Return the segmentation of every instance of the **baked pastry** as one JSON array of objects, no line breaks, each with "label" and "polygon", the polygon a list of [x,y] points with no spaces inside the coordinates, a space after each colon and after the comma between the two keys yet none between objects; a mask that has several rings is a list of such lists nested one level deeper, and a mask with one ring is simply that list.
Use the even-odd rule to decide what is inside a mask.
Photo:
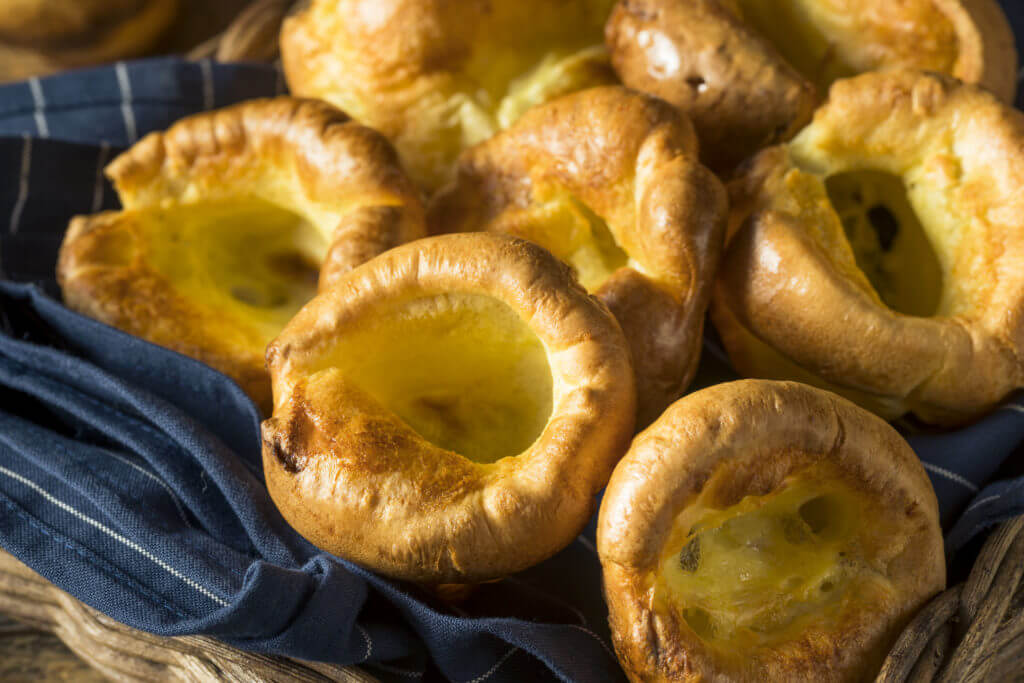
[{"label": "baked pastry", "polygon": [[267,358],[274,385],[274,415],[263,423],[263,465],[269,493],[289,524],[317,546],[386,575],[428,584],[473,583],[501,577],[539,562],[571,543],[593,513],[594,499],[632,437],[635,394],[627,344],[609,311],[579,287],[565,266],[539,246],[507,236],[467,234],[428,238],[392,250],[354,270],[303,308],[268,349]]},{"label": "baked pastry", "polygon": [[789,139],[810,119],[815,105],[835,79],[880,69],[911,68],[951,74],[967,82],[982,84],[1008,103],[1013,100],[1018,65],[1013,34],[996,0],[652,0],[621,0],[608,22],[607,37],[613,63],[624,84],[667,99],[692,117],[700,137],[705,161],[716,170],[727,171],[762,147]]},{"label": "baked pastry", "polygon": [[356,265],[404,241],[424,236],[423,210],[413,184],[405,177],[387,140],[325,103],[283,97],[250,102],[184,119],[164,133],[152,133],[113,161],[105,170],[119,194],[125,210],[73,218],[60,252],[57,275],[66,303],[79,312],[199,360],[231,376],[268,414],[271,403],[270,384],[264,361],[266,345],[317,291],[317,279],[323,288]]},{"label": "baked pastry", "polygon": [[802,381],[832,389],[890,419],[909,411],[934,424],[958,424],[979,416],[1017,387],[1024,386],[1024,232],[1024,116],[981,89],[944,77],[913,72],[875,73],[837,82],[813,123],[788,145],[767,149],[746,166],[732,186],[731,236],[716,285],[712,306],[713,320],[737,369],[744,375]]},{"label": "baked pastry", "polygon": [[614,0],[318,0],[286,21],[281,36],[282,59],[289,87],[294,94],[324,98],[390,137],[413,178],[432,191],[446,182],[460,152],[512,123],[528,106],[593,85],[616,82],[603,47],[603,27]]},{"label": "baked pastry", "polygon": [[68,68],[93,64],[139,55],[151,49],[177,16],[180,0],[5,0],[0,15],[0,81],[20,79]]},{"label": "baked pastry", "polygon": [[509,129],[467,151],[460,159],[456,181],[436,195],[427,212],[430,231],[462,232],[481,230],[514,234],[542,245],[575,268],[582,284],[604,302],[617,317],[631,346],[638,391],[638,425],[645,426],[682,394],[695,372],[702,341],[703,321],[721,251],[727,207],[725,190],[715,176],[697,162],[697,147],[691,123],[662,101],[618,87],[603,87],[568,95],[530,110]]},{"label": "baked pastry", "polygon": [[597,538],[614,645],[624,670],[632,681],[863,681],[874,677],[895,638],[917,609],[945,586],[945,563],[937,502],[926,473],[908,444],[887,423],[839,397],[802,384],[746,380],[711,387],[683,398],[637,438],[611,477],[600,509]]}]

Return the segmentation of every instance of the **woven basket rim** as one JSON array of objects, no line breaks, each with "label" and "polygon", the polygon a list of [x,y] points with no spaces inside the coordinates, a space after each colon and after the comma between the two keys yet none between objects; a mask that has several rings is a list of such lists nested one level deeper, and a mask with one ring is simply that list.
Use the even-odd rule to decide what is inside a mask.
[{"label": "woven basket rim", "polygon": [[[248,653],[205,636],[163,637],[145,633],[119,623],[84,604],[44,579],[4,550],[0,549],[0,613],[36,628],[54,633],[78,656],[105,675],[121,680],[252,680],[253,676],[270,681],[344,681],[348,683],[368,683],[377,679],[355,667],[343,667]],[[1003,523],[989,536],[967,580],[939,594],[916,614],[893,646],[878,675],[879,683],[1015,680],[1024,677],[1019,662],[1024,656],[1024,613],[1018,605],[1024,573],[1024,515]]]},{"label": "woven basket rim", "polygon": [[0,613],[36,629],[53,633],[62,640],[75,655],[109,678],[150,683],[155,680],[251,681],[255,675],[257,680],[274,681],[373,683],[378,679],[356,667],[343,667],[246,652],[204,636],[161,637],[126,626],[88,606],[56,587],[4,550],[0,548]]},{"label": "woven basket rim", "polygon": [[274,62],[279,56],[279,35],[282,23],[287,16],[305,4],[305,0],[255,0],[244,9],[226,30],[192,49],[187,55],[190,60],[211,59],[223,62]]},{"label": "woven basket rim", "polygon": [[[135,681],[170,680],[248,680],[289,681],[369,683],[377,679],[356,667],[341,667],[244,652],[208,637],[190,636],[169,638],[148,634],[117,622],[58,589],[0,547],[0,612],[28,625],[57,635],[77,656],[111,679]],[[1015,680],[1024,678],[1024,611],[1020,611],[1015,600],[1024,576],[1024,515],[1002,524],[988,538],[967,581],[940,593],[917,614],[895,643],[878,676],[878,682]],[[225,31],[188,52],[189,59],[272,62],[279,58],[278,37],[283,19],[309,0],[254,0]]]}]

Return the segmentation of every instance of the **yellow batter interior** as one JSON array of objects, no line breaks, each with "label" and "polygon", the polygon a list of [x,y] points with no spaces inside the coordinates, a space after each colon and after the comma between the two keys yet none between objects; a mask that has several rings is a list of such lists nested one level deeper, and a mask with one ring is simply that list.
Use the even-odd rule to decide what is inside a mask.
[{"label": "yellow batter interior", "polygon": [[724,509],[713,504],[714,483],[677,517],[662,554],[654,581],[654,601],[676,611],[695,634],[710,644],[739,648],[769,645],[797,637],[811,622],[826,626],[838,618],[847,599],[870,600],[871,592],[890,590],[887,578],[874,568],[859,538],[865,524],[879,516],[870,514],[871,502],[823,465],[790,477],[778,489],[766,495],[745,497]]},{"label": "yellow batter interior", "polygon": [[611,274],[628,264],[629,258],[625,251],[619,246],[605,221],[581,202],[570,195],[556,194],[548,198],[537,197],[535,203],[523,209],[510,211],[503,215],[497,227],[502,231],[517,235],[543,246],[564,262],[573,267],[581,284],[589,291],[595,292]]},{"label": "yellow batter interior", "polygon": [[491,137],[498,131],[511,125],[530,107],[578,90],[616,82],[604,44],[604,25],[615,0],[569,0],[543,3],[518,2],[494,3],[489,10],[486,25],[475,28],[478,39],[463,70],[459,89],[464,96],[457,104],[457,120],[461,128],[462,146],[466,147]]},{"label": "yellow batter interior", "polygon": [[338,367],[346,378],[397,415],[428,441],[482,464],[524,452],[542,433],[553,411],[553,380],[546,349],[540,339],[507,304],[486,295],[459,293],[429,296],[382,307],[345,331],[334,348],[323,360],[320,368]]},{"label": "yellow batter interior", "polygon": [[905,314],[925,317],[934,315],[938,310],[943,296],[943,270],[932,244],[910,202],[903,182],[899,177],[878,171],[853,171],[834,175],[826,178],[826,187],[830,200],[840,219],[861,271],[865,274],[884,303],[892,309]]},{"label": "yellow batter interior", "polygon": [[903,65],[952,74],[958,55],[957,37],[951,22],[936,8],[933,0],[769,0],[726,0],[738,9],[741,16],[771,42],[791,66],[817,86],[820,97],[824,98],[831,83],[838,79],[888,66]]},{"label": "yellow batter interior", "polygon": [[263,201],[253,200],[194,204],[165,208],[150,208],[132,213],[139,232],[139,241],[146,261],[182,295],[231,320],[253,328],[265,344],[278,334],[299,309],[316,295],[318,267],[325,255],[327,244],[322,234],[301,217]]}]

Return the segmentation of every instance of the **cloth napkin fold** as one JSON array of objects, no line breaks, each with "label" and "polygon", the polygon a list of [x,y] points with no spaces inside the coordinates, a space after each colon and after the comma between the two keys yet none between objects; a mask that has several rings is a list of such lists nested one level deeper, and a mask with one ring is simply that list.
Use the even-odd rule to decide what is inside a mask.
[{"label": "cloth napkin fold", "polygon": [[[100,172],[113,155],[149,130],[162,129],[184,115],[283,90],[279,72],[270,67],[161,59],[127,63],[0,87],[0,545],[67,592],[123,623],[161,635],[209,634],[246,650],[360,666],[386,681],[442,677],[466,683],[533,680],[620,681],[623,677],[611,650],[592,525],[573,544],[547,562],[501,582],[483,586],[465,604],[446,608],[419,587],[388,580],[316,549],[290,529],[272,505],[261,476],[258,410],[230,379],[197,362],[75,314],[61,306],[53,275],[58,247],[70,216],[116,207],[116,197]],[[951,433],[910,435],[911,444],[925,463],[939,496],[950,557],[995,523],[1024,512],[1024,478],[992,479],[1020,454],[1024,438],[1024,396],[1017,395],[979,423]],[[695,388],[736,377],[711,332]]]}]

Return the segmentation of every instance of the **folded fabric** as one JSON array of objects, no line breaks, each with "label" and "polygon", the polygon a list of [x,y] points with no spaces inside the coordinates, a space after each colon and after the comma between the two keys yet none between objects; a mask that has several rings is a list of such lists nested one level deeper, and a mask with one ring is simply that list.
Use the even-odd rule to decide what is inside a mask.
[{"label": "folded fabric", "polygon": [[[61,305],[53,276],[57,250],[69,217],[117,205],[100,172],[118,148],[189,113],[281,90],[279,73],[271,67],[221,65],[165,59],[124,64],[0,87],[0,210],[0,545],[67,592],[125,624],[162,635],[207,634],[246,650],[362,666],[384,680],[412,680],[437,674],[463,682],[541,680],[622,681],[610,644],[592,527],[553,559],[499,583],[483,586],[463,605],[448,608],[417,587],[388,580],[313,548],[286,525],[269,499],[260,473],[259,413],[234,383],[206,366],[70,312]],[[992,415],[957,433],[912,435],[910,441],[930,472],[941,504],[951,555],[993,524],[1024,511],[1024,478],[991,482],[1024,442],[1024,397],[1015,397]],[[695,388],[734,377],[712,334]]]}]

